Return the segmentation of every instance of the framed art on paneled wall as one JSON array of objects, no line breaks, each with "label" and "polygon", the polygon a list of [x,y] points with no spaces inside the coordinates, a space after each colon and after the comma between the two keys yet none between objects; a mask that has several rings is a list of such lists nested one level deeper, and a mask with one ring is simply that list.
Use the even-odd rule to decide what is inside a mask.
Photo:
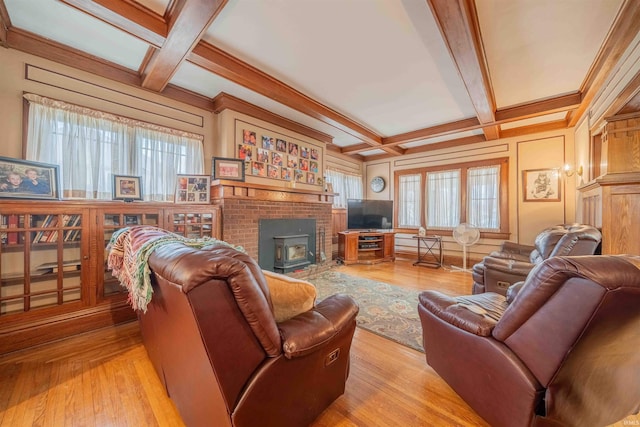
[{"label": "framed art on paneled wall", "polygon": [[285,135],[273,130],[266,129],[237,119],[235,123],[236,130],[235,155],[237,159],[244,162],[247,175],[281,181],[293,182],[322,187],[324,183],[322,175],[322,160],[324,146]]},{"label": "framed art on paneled wall", "polygon": [[535,169],[523,171],[523,193],[525,202],[538,201],[538,202],[547,201],[560,201],[561,192],[560,183],[560,170],[556,168],[554,169]]}]

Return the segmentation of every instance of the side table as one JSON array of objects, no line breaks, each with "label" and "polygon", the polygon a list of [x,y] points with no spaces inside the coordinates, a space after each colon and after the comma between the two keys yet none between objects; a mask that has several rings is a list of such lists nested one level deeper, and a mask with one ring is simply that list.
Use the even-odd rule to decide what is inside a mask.
[{"label": "side table", "polygon": [[417,261],[412,264],[414,265],[423,265],[435,268],[440,268],[443,264],[442,237],[437,235],[421,236],[417,235],[412,237],[417,240],[417,253],[418,257]]}]

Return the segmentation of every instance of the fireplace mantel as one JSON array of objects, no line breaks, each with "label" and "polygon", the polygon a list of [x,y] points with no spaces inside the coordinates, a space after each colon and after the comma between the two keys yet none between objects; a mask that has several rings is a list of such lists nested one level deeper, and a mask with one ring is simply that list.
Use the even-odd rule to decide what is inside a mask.
[{"label": "fireplace mantel", "polygon": [[230,180],[213,180],[211,186],[211,203],[224,203],[224,199],[250,199],[254,200],[284,202],[333,204],[333,198],[336,193],[314,190],[310,190],[294,187],[295,183],[288,183],[290,187],[284,187],[264,185]]},{"label": "fireplace mantel", "polygon": [[[227,180],[213,180],[211,188],[211,203],[221,206],[222,214],[222,238],[227,242],[244,247],[247,253],[256,260],[260,260],[259,247],[259,224],[261,220],[278,219],[315,219],[315,230],[309,230],[311,250],[317,254],[324,254],[330,261],[332,244],[332,203],[336,193],[313,190],[293,186],[285,187],[274,186]],[[322,261],[324,267],[331,266],[331,262]]]}]

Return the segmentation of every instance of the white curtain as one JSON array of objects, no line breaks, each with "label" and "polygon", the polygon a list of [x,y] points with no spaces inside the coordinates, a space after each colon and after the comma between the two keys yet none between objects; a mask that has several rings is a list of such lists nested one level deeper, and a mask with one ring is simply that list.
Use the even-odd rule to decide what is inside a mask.
[{"label": "white curtain", "polygon": [[177,174],[202,174],[204,170],[202,136],[170,129],[113,115],[29,94],[24,96],[30,101],[27,143],[27,159],[58,165],[64,198],[112,199],[113,174],[120,175],[142,176],[142,193],[144,200],[163,201],[173,201]]},{"label": "white curtain", "polygon": [[468,221],[481,229],[490,230],[500,229],[500,210],[499,191],[500,165],[488,167],[469,168],[467,176]]},{"label": "white curtain", "polygon": [[399,178],[398,199],[399,203],[398,210],[398,227],[417,227],[421,226],[420,219],[421,193],[421,174],[413,175],[401,175]]},{"label": "white curtain", "polygon": [[326,182],[332,184],[333,190],[336,193],[340,193],[334,197],[333,208],[347,208],[347,199],[362,199],[364,196],[363,189],[362,176],[327,169],[325,172]]},{"label": "white curtain", "polygon": [[450,170],[452,171],[432,172],[427,173],[427,228],[452,228],[458,225],[460,221],[460,178],[461,174],[460,170]]}]

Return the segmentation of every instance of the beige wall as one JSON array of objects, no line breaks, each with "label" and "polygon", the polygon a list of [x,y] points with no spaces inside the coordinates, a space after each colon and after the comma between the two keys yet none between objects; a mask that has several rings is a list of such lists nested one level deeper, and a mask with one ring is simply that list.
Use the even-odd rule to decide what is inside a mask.
[{"label": "beige wall", "polygon": [[205,171],[209,173],[211,165],[210,159],[214,151],[214,137],[215,126],[213,113],[174,101],[154,93],[122,84],[11,49],[0,48],[0,128],[3,134],[0,146],[0,156],[23,158],[23,93],[32,93],[106,112],[198,134],[204,136]]}]

